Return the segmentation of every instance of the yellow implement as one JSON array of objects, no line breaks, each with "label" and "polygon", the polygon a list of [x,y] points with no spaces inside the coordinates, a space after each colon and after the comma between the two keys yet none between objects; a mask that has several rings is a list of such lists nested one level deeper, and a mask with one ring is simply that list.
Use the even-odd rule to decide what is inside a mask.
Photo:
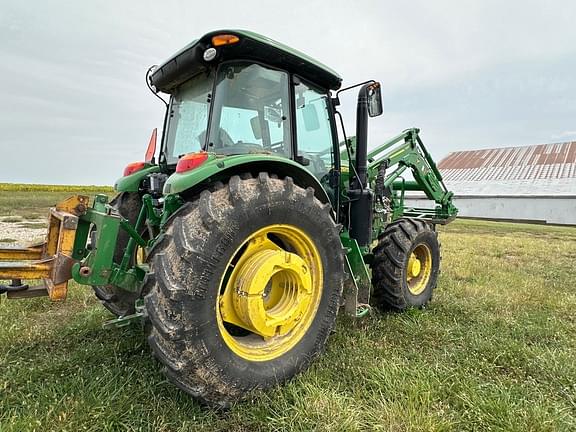
[{"label": "yellow implement", "polygon": [[[0,293],[6,292],[8,298],[24,298],[42,296],[49,296],[51,300],[57,301],[66,299],[68,281],[71,277],[71,268],[75,261],[72,257],[77,226],[79,216],[85,213],[90,199],[86,196],[75,195],[65,200],[50,209],[49,216],[48,230],[46,241],[40,244],[22,248],[0,248],[0,280],[12,280],[11,285],[0,285]],[[22,284],[21,280],[42,280],[43,284],[31,286]]]}]

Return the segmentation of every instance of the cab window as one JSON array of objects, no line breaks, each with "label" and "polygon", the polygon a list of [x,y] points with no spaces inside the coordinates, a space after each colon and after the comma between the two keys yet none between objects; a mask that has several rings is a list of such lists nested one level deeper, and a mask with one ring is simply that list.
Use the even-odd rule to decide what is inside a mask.
[{"label": "cab window", "polygon": [[227,63],[220,66],[217,76],[215,98],[207,147],[207,151],[222,154],[275,153],[290,157],[291,151],[288,74],[284,72],[265,67],[257,64],[235,63]]},{"label": "cab window", "polygon": [[174,93],[171,98],[166,137],[165,154],[168,164],[175,164],[180,156],[184,154],[203,150],[208,120],[210,104],[210,95],[214,80],[214,73],[198,74],[179,87]]},{"label": "cab window", "polygon": [[296,132],[298,155],[309,160],[308,169],[319,179],[326,175],[332,167],[333,163],[333,159],[332,151],[333,147],[332,136],[328,106],[328,95],[302,82],[295,85]]}]

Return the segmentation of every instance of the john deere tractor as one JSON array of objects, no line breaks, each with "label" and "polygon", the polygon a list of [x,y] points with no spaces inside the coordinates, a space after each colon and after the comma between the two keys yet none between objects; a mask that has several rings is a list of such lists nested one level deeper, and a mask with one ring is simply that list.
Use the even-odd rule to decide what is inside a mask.
[{"label": "john deere tractor", "polygon": [[[148,342],[171,382],[194,397],[211,405],[225,406],[256,388],[264,389],[283,382],[305,369],[323,351],[339,311],[361,318],[373,306],[381,310],[401,310],[427,305],[437,282],[441,257],[435,226],[453,220],[458,212],[435,164],[419,137],[419,129],[409,129],[369,151],[367,140],[368,118],[382,114],[380,83],[372,80],[340,90],[342,79],[335,71],[302,53],[260,35],[248,31],[226,30],[207,33],[148,73],[147,84],[158,95],[169,95],[159,151],[154,130],[144,161],[129,164],[114,187],[118,194],[110,203],[105,195],[71,197],[50,210],[46,242],[25,248],[0,249],[0,279],[8,281],[0,289],[9,298],[48,296],[53,300],[65,300],[69,279],[92,287],[104,306],[117,316],[117,325],[142,318]],[[355,137],[347,137],[338,107],[340,92],[356,88],[358,93]],[[431,208],[413,208],[404,200],[406,191],[421,191],[432,203]]]}]

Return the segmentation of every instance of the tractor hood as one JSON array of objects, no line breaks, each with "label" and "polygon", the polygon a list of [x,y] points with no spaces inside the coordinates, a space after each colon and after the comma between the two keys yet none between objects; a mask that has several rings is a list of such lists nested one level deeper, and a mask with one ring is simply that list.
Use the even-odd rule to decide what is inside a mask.
[{"label": "tractor hood", "polygon": [[[154,71],[150,78],[151,83],[160,91],[169,93],[176,87],[207,68],[228,60],[242,59],[262,63],[294,73],[322,87],[337,90],[341,85],[342,78],[333,70],[305,54],[259,34],[242,30],[220,30],[211,32],[192,42],[167,60]],[[219,35],[231,35],[239,38],[236,42],[214,47],[212,38]],[[204,54],[210,47],[216,50],[215,56],[206,61]]]}]

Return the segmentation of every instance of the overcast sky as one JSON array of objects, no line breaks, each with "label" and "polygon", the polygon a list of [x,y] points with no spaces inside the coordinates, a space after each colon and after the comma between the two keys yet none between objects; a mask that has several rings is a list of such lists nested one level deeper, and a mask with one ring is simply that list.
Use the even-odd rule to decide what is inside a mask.
[{"label": "overcast sky", "polygon": [[[410,126],[421,127],[424,141],[437,160],[454,150],[535,144],[576,140],[576,4],[575,0],[521,1],[325,1],[170,1],[40,1],[0,0],[0,53],[2,88],[0,110],[0,182],[79,184],[113,184],[127,163],[142,160],[152,127],[162,128],[163,106],[145,87],[144,73],[151,64],[158,64],[192,40],[213,29],[238,28],[253,30],[306,52],[340,72],[346,85],[373,78],[382,82],[386,113],[370,122],[370,145],[374,145]],[[344,99],[349,135],[353,132],[355,95]]]}]

